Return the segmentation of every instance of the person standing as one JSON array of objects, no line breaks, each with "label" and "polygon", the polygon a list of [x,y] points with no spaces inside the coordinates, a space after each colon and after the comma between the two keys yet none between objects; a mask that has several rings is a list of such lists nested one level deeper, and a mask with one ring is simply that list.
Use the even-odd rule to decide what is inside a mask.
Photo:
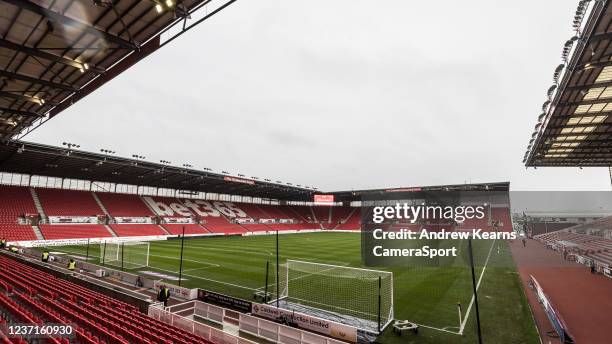
[{"label": "person standing", "polygon": [[73,271],[74,271],[76,267],[76,263],[72,257],[69,261],[68,266],[67,264],[67,269],[72,272]]},{"label": "person standing", "polygon": [[42,262],[47,263],[48,263],[49,259],[49,253],[47,249],[45,249],[42,254],[41,258]]},{"label": "person standing", "polygon": [[159,289],[158,298],[157,296],[158,301],[163,302],[165,308],[166,306],[167,308],[167,304],[170,297],[170,291],[166,286],[162,285],[160,285]]}]

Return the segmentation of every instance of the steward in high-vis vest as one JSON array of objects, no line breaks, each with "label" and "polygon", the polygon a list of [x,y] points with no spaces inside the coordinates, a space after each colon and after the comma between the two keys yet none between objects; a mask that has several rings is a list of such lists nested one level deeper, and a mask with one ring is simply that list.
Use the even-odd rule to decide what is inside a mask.
[{"label": "steward in high-vis vest", "polygon": [[166,287],[162,285],[161,287],[160,285],[159,294],[158,292],[157,300],[164,303],[164,307],[167,307],[167,303],[170,297],[170,290]]},{"label": "steward in high-vis vest", "polygon": [[47,263],[49,260],[49,252],[46,250],[44,250],[42,254],[41,260],[43,261],[41,262]]},{"label": "steward in high-vis vest", "polygon": [[67,269],[71,271],[74,271],[76,267],[76,261],[75,263],[74,259],[70,259],[70,260],[67,266]]}]

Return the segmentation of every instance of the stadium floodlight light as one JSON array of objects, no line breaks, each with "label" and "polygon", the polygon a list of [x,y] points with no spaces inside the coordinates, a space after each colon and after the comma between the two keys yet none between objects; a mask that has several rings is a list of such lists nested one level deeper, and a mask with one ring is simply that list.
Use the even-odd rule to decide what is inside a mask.
[{"label": "stadium floodlight light", "polygon": [[143,160],[147,158],[146,157],[138,154],[132,154],[132,158],[139,160]]},{"label": "stadium floodlight light", "polygon": [[107,149],[100,149],[100,152],[104,153],[106,155],[114,154],[117,152]]},{"label": "stadium floodlight light", "polygon": [[263,179],[266,180],[264,181],[271,182],[271,180],[266,178],[267,179]]},{"label": "stadium floodlight light", "polygon": [[68,142],[63,142],[62,145],[66,146],[70,151],[73,148],[80,148],[80,145]]},{"label": "stadium floodlight light", "polygon": [[241,173],[237,174],[239,177],[245,177],[245,175],[243,174],[239,174]]},{"label": "stadium floodlight light", "polygon": [[162,164],[167,165],[171,164],[171,162],[166,160],[160,160],[159,162]]},{"label": "stadium floodlight light", "polygon": [[221,171],[222,174],[229,174],[229,172],[225,171]]},{"label": "stadium floodlight light", "polygon": [[557,85],[553,85],[548,89],[547,94],[549,100],[552,100],[552,97],[557,87]]},{"label": "stadium floodlight light", "polygon": [[168,8],[170,8],[174,6],[174,4],[173,0],[166,0],[165,3]]},{"label": "stadium floodlight light", "polygon": [[161,13],[163,10],[163,6],[162,8],[161,4],[157,4],[156,3],[155,8],[157,12],[157,13]]},{"label": "stadium floodlight light", "polygon": [[282,184],[284,182],[277,180],[276,183]]}]

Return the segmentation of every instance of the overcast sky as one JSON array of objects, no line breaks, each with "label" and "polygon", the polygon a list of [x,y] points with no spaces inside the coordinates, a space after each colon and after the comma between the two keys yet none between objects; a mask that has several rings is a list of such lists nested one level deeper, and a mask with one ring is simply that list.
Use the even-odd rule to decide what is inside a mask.
[{"label": "overcast sky", "polygon": [[367,188],[510,181],[513,190],[610,190],[610,180],[606,168],[545,168],[526,170],[521,162],[555,68],[559,62],[563,43],[572,35],[571,24],[578,0],[454,1],[263,0],[241,0],[144,60],[24,138],[31,141],[59,145],[63,140],[80,144],[85,150],[114,149],[120,156],[145,155],[149,161],[170,160],[176,165],[186,164],[317,187],[326,191]]}]

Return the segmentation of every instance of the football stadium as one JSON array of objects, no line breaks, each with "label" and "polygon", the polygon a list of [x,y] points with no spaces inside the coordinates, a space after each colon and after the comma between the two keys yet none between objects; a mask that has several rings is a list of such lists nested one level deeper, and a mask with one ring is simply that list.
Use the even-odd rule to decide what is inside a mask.
[{"label": "football stadium", "polygon": [[[454,161],[442,162],[445,183],[416,183],[410,174],[401,174],[402,185],[390,176],[395,165],[412,165],[412,155],[393,156],[386,162],[367,154],[381,141],[368,141],[368,133],[351,132],[362,142],[350,142],[351,149],[364,153],[345,170],[330,132],[350,131],[359,118],[345,120],[342,128],[317,123],[325,147],[282,132],[278,151],[304,145],[314,153],[298,157],[299,164],[280,161],[296,177],[313,165],[312,180],[325,188],[230,172],[247,164],[259,169],[283,159],[273,151],[260,151],[251,159],[231,155],[235,145],[258,144],[235,129],[223,133],[227,169],[200,167],[200,157],[214,154],[210,145],[203,144],[214,117],[223,122],[239,121],[232,112],[237,107],[245,118],[266,115],[235,104],[258,97],[224,87],[216,72],[239,85],[250,76],[231,72],[234,59],[227,57],[227,71],[205,70],[219,93],[202,92],[196,103],[215,97],[222,104],[216,113],[198,114],[198,121],[186,122],[180,116],[197,108],[171,95],[190,92],[189,80],[203,77],[202,70],[180,76],[181,84],[164,84],[157,73],[143,73],[141,67],[165,69],[155,57],[171,49],[181,64],[199,65],[208,56],[193,45],[208,25],[236,11],[251,14],[245,0],[0,0],[0,248],[0,340],[4,343],[217,343],[221,344],[460,343],[611,343],[612,281],[612,109],[612,44],[612,6],[608,0],[582,0],[572,3],[571,37],[563,44],[560,64],[551,66],[552,85],[539,85],[544,101],[533,131],[516,133],[529,142],[523,158],[499,150],[494,153],[520,167],[523,178],[547,171],[536,184],[565,169],[605,171],[605,189],[572,191],[523,190],[514,186],[515,173],[491,166],[490,180],[473,182]],[[106,118],[106,112],[160,99],[174,103],[173,113],[149,114],[129,137],[116,134],[125,125]],[[146,148],[146,131],[155,128],[158,142],[145,153],[135,154],[77,144],[54,124],[77,131],[80,139],[120,148],[140,140]],[[282,17],[295,4],[269,4],[247,21],[263,20],[268,30],[285,30],[273,10]],[[414,154],[433,155],[440,147],[460,144],[452,136],[437,137],[429,146],[414,144]],[[341,21],[338,31],[351,30],[353,17],[372,19],[347,9],[346,13],[333,13],[331,22]],[[478,132],[495,131],[495,141],[512,141],[501,132],[512,131],[505,117]],[[430,105],[397,126],[426,122],[438,131],[455,122],[433,123],[424,118]],[[170,141],[195,145],[193,163],[175,163],[184,159]],[[375,170],[378,183],[350,184],[366,169]],[[125,96],[91,106],[94,96],[109,90]],[[94,117],[77,127],[75,116],[87,106]],[[356,63],[347,49],[335,70]],[[287,130],[306,131],[293,122],[274,119]],[[205,32],[213,36],[241,21],[233,21]],[[186,127],[202,126],[202,137],[190,137]],[[324,78],[344,78],[321,68],[316,77]],[[34,138],[41,132],[62,144],[57,145]],[[246,121],[253,135],[260,135],[260,124]],[[323,94],[308,110],[327,106]],[[484,6],[480,19],[500,10]],[[146,158],[161,151],[170,160]],[[306,19],[290,26],[318,26]],[[131,78],[140,79],[131,88],[125,85]],[[485,163],[492,158],[480,153],[477,158]],[[216,44],[242,44],[227,42],[219,35]],[[287,107],[280,99],[270,107]],[[440,24],[430,12],[425,19]],[[457,131],[468,146],[473,141]],[[333,10],[320,3],[320,12]],[[573,181],[559,176],[566,186]],[[392,113],[392,105],[379,105]]]}]

